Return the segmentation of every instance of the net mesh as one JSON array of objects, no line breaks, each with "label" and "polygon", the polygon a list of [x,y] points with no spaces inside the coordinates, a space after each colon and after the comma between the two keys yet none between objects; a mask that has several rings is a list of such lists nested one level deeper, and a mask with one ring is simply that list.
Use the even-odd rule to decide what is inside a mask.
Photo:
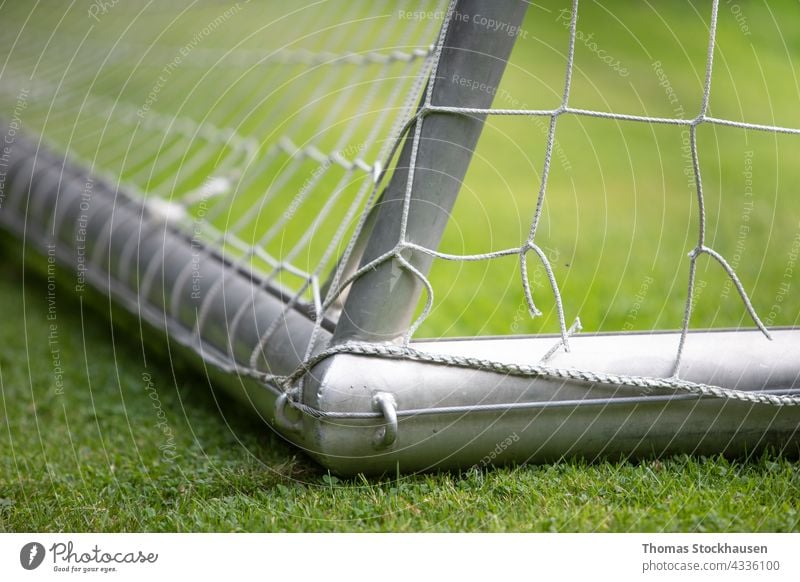
[{"label": "net mesh", "polygon": [[[713,258],[730,278],[748,313],[757,327],[769,338],[769,333],[756,312],[736,272],[722,255],[707,245],[706,209],[701,172],[697,134],[698,128],[704,124],[726,126],[755,131],[800,135],[800,129],[790,127],[774,126],[715,118],[708,114],[711,92],[719,4],[716,0],[712,3],[708,31],[708,41],[701,104],[695,116],[683,119],[668,118],[589,110],[570,107],[570,93],[574,71],[579,1],[574,0],[570,12],[566,72],[559,106],[553,109],[481,109],[458,107],[431,103],[432,87],[426,93],[423,105],[417,115],[418,122],[415,127],[414,142],[404,205],[400,241],[394,249],[364,266],[344,284],[388,260],[397,260],[405,269],[414,270],[401,253],[407,249],[430,254],[441,259],[457,261],[484,261],[511,255],[518,256],[524,295],[528,310],[532,318],[541,315],[534,300],[528,273],[529,254],[533,253],[544,268],[555,300],[561,336],[561,345],[568,350],[568,330],[560,290],[547,254],[535,241],[543,210],[556,139],[556,131],[559,118],[570,115],[631,122],[685,126],[689,128],[692,173],[696,190],[699,224],[696,244],[689,254],[690,259],[687,297],[680,338],[672,374],[677,377],[691,318],[698,257],[705,254]],[[506,115],[546,117],[549,122],[544,160],[535,208],[527,238],[521,246],[487,253],[468,255],[453,255],[422,247],[407,240],[407,217],[411,203],[415,169],[417,162],[416,153],[425,116],[438,113]],[[424,309],[405,337],[406,346],[416,329],[429,314],[432,306],[433,290],[427,279],[418,272],[413,271],[423,282],[429,296]],[[456,4],[452,4],[445,20],[445,31],[453,16]]]},{"label": "net mesh", "polygon": [[[364,204],[365,194],[379,175],[388,148],[414,103],[437,26],[405,26],[390,3],[300,4],[287,14],[246,4],[186,3],[167,8],[87,5],[59,14],[17,6],[21,24],[29,16],[27,26],[6,28],[3,43],[10,57],[3,70],[2,88],[9,102],[21,91],[28,92],[25,128],[43,136],[46,144],[69,155],[96,174],[147,201],[147,207],[183,231],[318,304],[318,277],[332,266],[333,253]],[[158,260],[142,275],[144,295]]]},{"label": "net mesh", "polygon": [[[394,248],[362,266],[341,283],[334,296],[361,276],[388,261],[394,261],[420,280],[427,295],[424,307],[405,335],[401,349],[386,347],[377,348],[357,342],[333,347],[316,359],[328,357],[337,353],[355,353],[427,361],[431,357],[413,349],[410,343],[414,333],[429,315],[433,307],[434,289],[429,280],[405,258],[404,251],[420,252],[447,261],[487,261],[509,256],[518,257],[524,297],[531,318],[542,315],[534,299],[528,271],[530,254],[541,263],[555,301],[561,339],[544,357],[543,364],[559,349],[569,350],[569,336],[580,328],[579,318],[568,328],[559,285],[546,252],[537,242],[537,233],[542,216],[555,147],[558,122],[563,116],[579,116],[628,122],[682,126],[688,128],[692,174],[696,195],[698,222],[696,243],[689,253],[689,272],[684,314],[670,379],[666,381],[672,388],[703,395],[766,402],[778,405],[797,405],[800,401],[797,397],[756,395],[680,381],[679,372],[693,309],[698,258],[706,254],[717,263],[729,278],[754,324],[770,340],[770,333],[756,312],[748,295],[735,270],[724,256],[708,245],[706,209],[697,133],[702,125],[717,125],[762,132],[800,135],[800,129],[716,118],[709,115],[719,5],[719,1],[712,2],[708,28],[708,40],[700,106],[695,115],[684,118],[670,118],[582,109],[570,106],[570,94],[575,66],[575,50],[578,28],[579,0],[573,0],[569,14],[569,37],[564,82],[559,105],[551,109],[516,109],[455,107],[432,102],[433,86],[428,87],[413,125],[411,158],[403,207],[400,240]],[[540,182],[537,191],[535,208],[527,236],[520,246],[477,254],[450,254],[416,244],[408,238],[408,218],[412,200],[418,150],[425,118],[437,114],[543,117],[548,120],[547,137]],[[441,355],[439,364],[498,371],[505,373],[557,378],[575,377],[594,383],[658,388],[664,386],[665,379],[612,376],[553,368],[545,365],[529,367]],[[456,15],[456,4],[452,2],[445,17],[439,48],[434,55],[433,74],[435,79],[444,34]]]},{"label": "net mesh", "polygon": [[[198,244],[201,253],[215,253],[259,276],[256,285],[286,289],[287,311],[300,304],[310,306],[317,332],[336,315],[341,294],[363,274],[390,260],[419,279],[426,292],[423,305],[399,347],[372,347],[352,342],[331,348],[319,344],[319,332],[307,347],[304,365],[287,377],[266,376],[257,366],[259,355],[282,321],[279,317],[262,334],[240,371],[280,383],[293,394],[308,369],[322,358],[342,352],[426,360],[409,342],[434,308],[434,284],[403,255],[408,250],[453,263],[516,259],[525,306],[531,318],[540,315],[531,270],[541,268],[555,303],[560,339],[541,364],[530,368],[450,357],[443,363],[536,376],[573,377],[544,364],[559,349],[569,349],[569,336],[581,328],[578,321],[570,327],[556,272],[540,235],[551,172],[560,155],[557,129],[568,117],[687,128],[698,223],[697,237],[690,250],[688,285],[672,379],[608,377],[587,372],[579,377],[587,381],[624,385],[666,387],[725,397],[740,394],[681,381],[678,376],[696,293],[697,260],[705,254],[725,272],[755,325],[769,336],[731,262],[709,243],[698,129],[707,126],[799,136],[800,129],[710,116],[719,1],[709,3],[708,39],[699,109],[677,118],[579,108],[571,105],[581,7],[576,0],[567,9],[566,68],[556,107],[470,109],[432,102],[433,84],[424,84],[437,70],[442,41],[454,17],[456,3],[421,2],[410,11],[391,2],[293,3],[291,8],[257,8],[250,4],[172,3],[167,6],[94,3],[64,11],[16,6],[7,10],[21,25],[4,29],[0,41],[7,56],[0,77],[0,90],[9,112],[23,100],[25,128],[126,192],[133,193],[158,220],[143,223],[124,255],[132,265],[137,242],[168,223]],[[429,116],[480,114],[544,119],[546,140],[528,231],[518,245],[479,253],[451,253],[418,245],[406,237],[421,129]],[[348,275],[344,268],[404,138],[413,144],[398,245]],[[164,312],[174,316],[182,309],[180,289],[192,285],[193,265],[187,263],[166,300]],[[137,276],[140,294],[147,296],[170,249],[162,249]],[[224,292],[221,280],[199,305],[193,333],[201,338],[213,295]],[[232,339],[249,305],[239,306],[228,332]],[[99,243],[87,258],[89,267],[100,268],[103,257]],[[773,404],[795,404],[797,398],[762,395]]]}]

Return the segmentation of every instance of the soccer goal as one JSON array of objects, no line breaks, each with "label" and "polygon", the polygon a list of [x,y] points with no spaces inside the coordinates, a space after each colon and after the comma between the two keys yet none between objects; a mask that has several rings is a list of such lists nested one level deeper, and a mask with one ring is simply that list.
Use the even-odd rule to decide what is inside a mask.
[{"label": "soccer goal", "polygon": [[800,148],[798,68],[787,47],[799,37],[796,23],[782,21],[766,3],[741,6],[710,0],[659,8],[616,3],[550,3],[543,7],[518,0],[466,0],[409,2],[325,1],[293,3],[175,2],[144,5],[97,1],[55,9],[18,3],[4,8],[0,94],[3,105],[0,225],[62,269],[61,287],[81,296],[100,291],[140,320],[142,337],[158,334],[282,435],[335,472],[353,474],[549,461],[565,457],[624,458],[679,453],[748,455],[768,449],[796,453],[800,437],[800,303],[794,279],[800,246],[796,153]]}]

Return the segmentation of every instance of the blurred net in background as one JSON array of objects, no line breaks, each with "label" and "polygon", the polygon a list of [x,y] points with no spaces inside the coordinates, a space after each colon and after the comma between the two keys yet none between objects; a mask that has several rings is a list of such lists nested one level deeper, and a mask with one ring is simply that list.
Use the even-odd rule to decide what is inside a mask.
[{"label": "blurred net in background", "polygon": [[[146,209],[187,235],[202,252],[216,252],[290,291],[303,301],[319,306],[320,279],[328,274],[373,189],[391,145],[416,105],[440,19],[411,20],[391,2],[328,2],[280,4],[196,2],[133,4],[96,2],[55,9],[50,5],[4,7],[7,26],[1,40],[6,59],[0,81],[5,110],[9,111],[21,91],[25,98],[24,130],[41,137],[42,145],[63,154],[119,189],[146,201]],[[139,241],[164,226],[157,219],[132,232],[129,259]],[[138,282],[141,294],[147,297],[159,261],[155,257]],[[441,3],[422,3],[418,9],[433,14]],[[85,258],[89,269],[103,255],[99,251]],[[188,265],[181,284],[192,284],[192,265]]]}]

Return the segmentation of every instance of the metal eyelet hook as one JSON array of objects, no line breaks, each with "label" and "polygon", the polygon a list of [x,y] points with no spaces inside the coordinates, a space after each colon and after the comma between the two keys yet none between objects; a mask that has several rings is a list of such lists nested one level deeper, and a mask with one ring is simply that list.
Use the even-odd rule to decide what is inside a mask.
[{"label": "metal eyelet hook", "polygon": [[299,419],[293,422],[286,414],[286,408],[289,403],[288,393],[284,392],[276,398],[274,412],[276,424],[280,427],[293,432],[300,432],[302,425],[302,419]]},{"label": "metal eyelet hook", "polygon": [[385,424],[377,429],[372,443],[378,448],[386,448],[392,445],[396,441],[398,432],[397,405],[393,395],[388,393],[380,392],[373,395],[373,407],[382,413],[385,420]]}]

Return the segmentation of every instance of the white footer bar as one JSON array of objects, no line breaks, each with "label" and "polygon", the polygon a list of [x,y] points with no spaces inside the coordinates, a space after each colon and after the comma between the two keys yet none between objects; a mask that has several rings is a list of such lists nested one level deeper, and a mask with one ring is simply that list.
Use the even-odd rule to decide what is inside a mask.
[{"label": "white footer bar", "polygon": [[203,580],[223,579],[233,582],[257,575],[259,579],[316,579],[328,582],[368,580],[372,581],[447,580],[501,580],[511,576],[532,580],[564,579],[625,580],[800,580],[800,534],[46,534],[28,533],[24,534],[0,534],[0,580],[158,580],[162,579],[185,580],[195,576]]}]

